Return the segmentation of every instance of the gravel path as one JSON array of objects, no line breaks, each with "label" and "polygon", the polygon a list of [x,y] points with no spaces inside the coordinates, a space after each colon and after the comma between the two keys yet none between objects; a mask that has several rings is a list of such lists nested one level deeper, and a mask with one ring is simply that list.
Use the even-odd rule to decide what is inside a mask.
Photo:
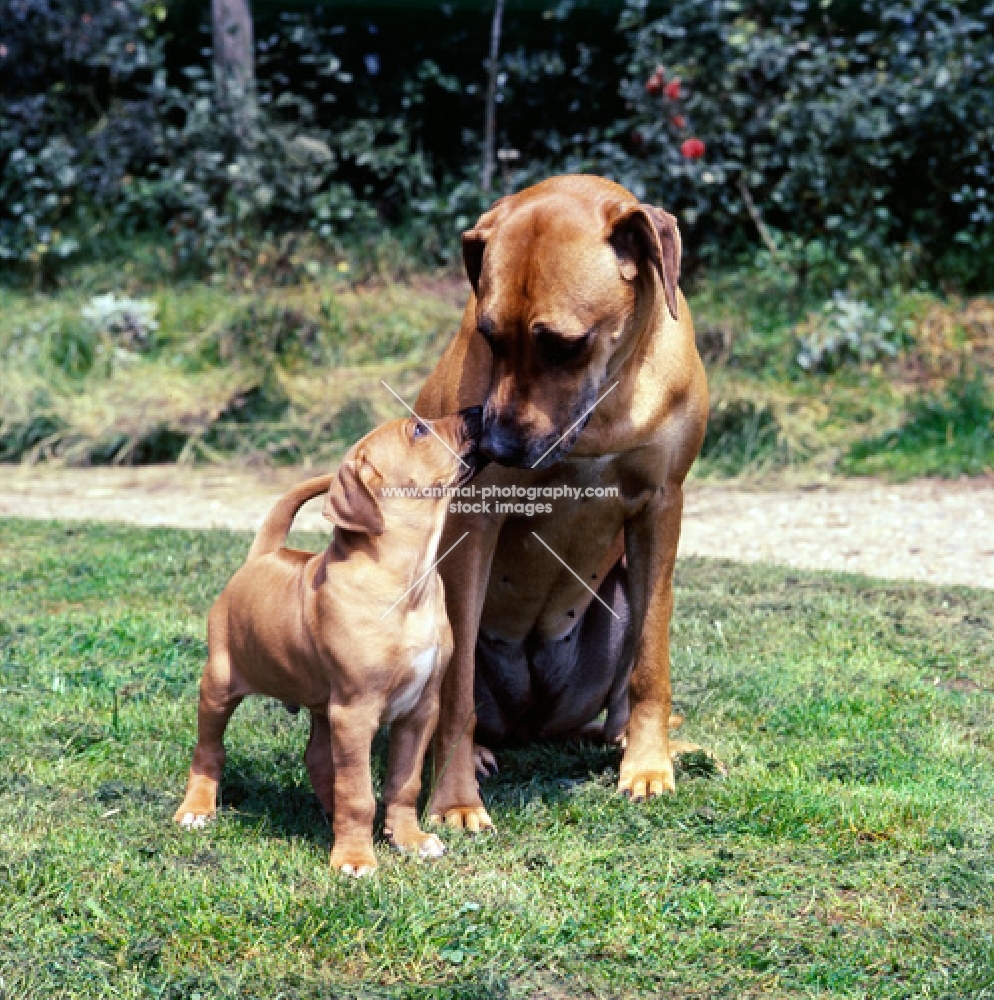
[{"label": "gravel path", "polygon": [[[688,488],[680,553],[785,564],[802,568],[846,570],[881,577],[994,588],[994,480],[960,482],[924,481],[894,486],[871,481],[834,481],[819,485],[768,487],[693,482]],[[204,528],[255,529],[277,495],[304,475],[300,470],[188,470],[169,466],[126,469],[63,470],[0,465],[0,516],[121,521],[138,524]],[[308,530],[326,530],[315,500],[300,513],[295,526]]]}]

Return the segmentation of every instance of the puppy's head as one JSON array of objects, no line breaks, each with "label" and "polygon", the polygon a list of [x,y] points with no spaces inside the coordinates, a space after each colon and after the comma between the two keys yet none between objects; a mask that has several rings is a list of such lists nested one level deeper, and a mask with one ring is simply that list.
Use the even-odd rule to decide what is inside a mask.
[{"label": "puppy's head", "polygon": [[345,457],[326,497],[323,513],[328,520],[343,530],[373,535],[381,535],[386,529],[392,509],[413,509],[412,502],[428,500],[438,505],[446,501],[448,489],[465,483],[485,462],[479,451],[482,407],[472,407],[431,422],[415,416],[390,422],[377,428],[351,448]]},{"label": "puppy's head", "polygon": [[628,191],[602,178],[577,176],[554,178],[498,202],[462,239],[467,274],[475,292],[477,330],[493,352],[493,371],[485,412],[481,449],[488,459],[513,467],[548,466],[570,450],[586,424],[584,415],[610,383],[610,374],[631,347],[636,331],[644,329],[657,303],[676,320],[681,246],[676,220],[659,208],[641,204]]}]

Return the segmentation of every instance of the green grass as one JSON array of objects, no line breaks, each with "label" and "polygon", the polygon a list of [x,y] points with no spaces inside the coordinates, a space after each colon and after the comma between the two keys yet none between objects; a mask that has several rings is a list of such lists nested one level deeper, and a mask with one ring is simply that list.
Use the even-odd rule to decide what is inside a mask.
[{"label": "green grass", "polygon": [[980,475],[994,471],[994,397],[981,372],[977,371],[970,375],[962,375],[951,381],[941,393],[920,396],[911,400],[904,421],[897,429],[878,438],[856,442],[851,446],[843,464],[845,471],[860,473],[883,473],[900,478],[928,475]]},{"label": "green grass", "polygon": [[994,997],[994,593],[692,560],[680,562],[673,646],[676,702],[688,718],[681,736],[709,745],[730,767],[727,779],[683,772],[675,796],[635,806],[614,794],[618,753],[593,747],[531,749],[501,755],[502,774],[484,787],[497,836],[445,835],[450,853],[431,865],[380,851],[380,872],[359,883],[330,874],[328,832],[302,766],[307,721],[261,699],[245,703],[231,723],[221,817],[204,833],[180,832],[170,822],[190,762],[206,608],[248,548],[247,535],[6,521],[0,523],[0,971],[3,997],[305,998],[674,997]]}]

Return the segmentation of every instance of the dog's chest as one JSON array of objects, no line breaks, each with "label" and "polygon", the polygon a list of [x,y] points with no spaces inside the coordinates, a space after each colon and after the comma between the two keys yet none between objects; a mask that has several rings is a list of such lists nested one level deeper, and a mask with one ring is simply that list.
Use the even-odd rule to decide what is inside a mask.
[{"label": "dog's chest", "polygon": [[423,613],[410,622],[405,630],[405,642],[402,655],[406,663],[399,665],[400,684],[393,691],[389,700],[385,721],[389,723],[411,712],[415,707],[434,672],[440,665],[440,637],[435,615]]}]

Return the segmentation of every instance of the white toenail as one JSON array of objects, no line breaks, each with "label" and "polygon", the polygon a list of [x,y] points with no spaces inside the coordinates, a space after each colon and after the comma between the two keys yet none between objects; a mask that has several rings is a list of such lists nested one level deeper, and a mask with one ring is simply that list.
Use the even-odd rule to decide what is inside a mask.
[{"label": "white toenail", "polygon": [[364,877],[375,870],[375,866],[355,866],[351,864],[344,864],[340,870],[342,874],[357,878]]},{"label": "white toenail", "polygon": [[423,857],[437,858],[442,856],[445,852],[445,847],[441,840],[435,835],[431,835],[421,846],[419,854]]}]

